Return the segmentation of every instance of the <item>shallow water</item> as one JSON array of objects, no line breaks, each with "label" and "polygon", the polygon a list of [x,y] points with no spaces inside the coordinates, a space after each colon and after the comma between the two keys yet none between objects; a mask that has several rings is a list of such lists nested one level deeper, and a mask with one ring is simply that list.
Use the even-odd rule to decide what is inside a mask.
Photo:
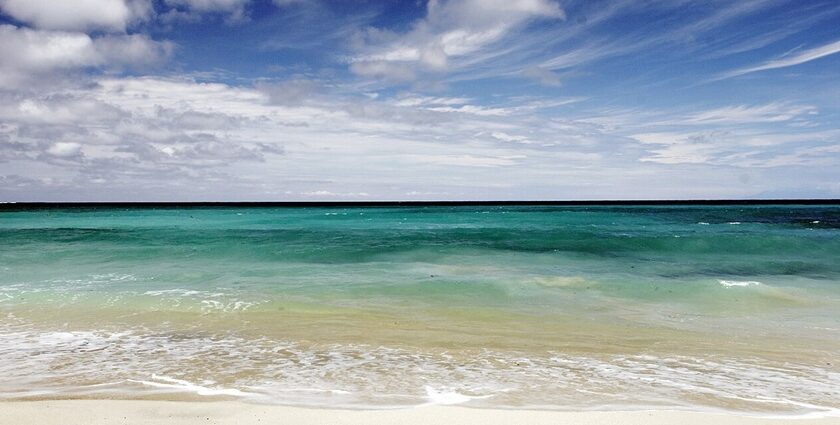
[{"label": "shallow water", "polygon": [[596,409],[660,407],[778,413],[836,412],[840,405],[840,233],[840,206],[741,206],[702,206],[291,208],[84,209],[0,212],[0,397],[8,399],[98,397],[141,398],[240,398],[263,402],[354,407],[391,407],[433,403],[464,403],[472,406]]}]

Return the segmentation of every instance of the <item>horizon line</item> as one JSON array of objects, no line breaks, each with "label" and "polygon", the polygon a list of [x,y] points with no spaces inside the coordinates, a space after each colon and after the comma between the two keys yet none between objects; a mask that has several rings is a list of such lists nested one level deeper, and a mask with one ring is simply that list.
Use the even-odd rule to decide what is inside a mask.
[{"label": "horizon line", "polygon": [[108,207],[114,208],[125,207],[153,208],[158,207],[386,207],[411,206],[549,206],[648,205],[811,205],[827,204],[832,205],[840,204],[840,198],[781,198],[777,199],[631,199],[583,200],[403,200],[383,200],[293,201],[77,201],[68,202],[48,201],[28,201],[24,202],[8,201],[0,201],[0,210],[40,208],[85,208]]}]

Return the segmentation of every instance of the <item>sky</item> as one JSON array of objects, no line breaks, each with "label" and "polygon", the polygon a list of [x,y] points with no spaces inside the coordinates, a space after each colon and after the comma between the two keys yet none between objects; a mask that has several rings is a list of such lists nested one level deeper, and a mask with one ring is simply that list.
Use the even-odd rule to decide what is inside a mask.
[{"label": "sky", "polygon": [[833,0],[643,0],[587,1],[567,0],[0,0],[0,201],[207,201],[500,200],[803,198],[840,198],[840,2]]}]

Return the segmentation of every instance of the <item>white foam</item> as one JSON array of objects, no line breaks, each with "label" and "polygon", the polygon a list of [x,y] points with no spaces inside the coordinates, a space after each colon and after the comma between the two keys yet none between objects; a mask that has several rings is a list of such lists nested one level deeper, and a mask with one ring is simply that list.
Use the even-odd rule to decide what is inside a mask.
[{"label": "white foam", "polygon": [[201,300],[202,305],[201,309],[203,313],[207,313],[215,311],[227,312],[240,311],[245,311],[257,304],[258,303],[236,300],[228,302],[223,302],[215,300]]},{"label": "white foam", "polygon": [[94,332],[84,331],[65,332],[61,331],[55,332],[46,332],[38,334],[37,341],[38,344],[49,347],[53,349],[73,350],[102,348],[124,335],[120,333],[115,333],[108,336],[103,336]]},{"label": "white foam", "polygon": [[94,282],[113,282],[132,281],[136,281],[139,279],[137,277],[131,274],[108,273],[106,274],[95,274],[90,276]]},{"label": "white foam", "polygon": [[733,225],[740,225],[741,223],[742,222],[734,221],[733,222],[729,222],[728,224]]},{"label": "white foam", "polygon": [[46,345],[52,345],[63,344],[80,338],[80,333],[62,332],[48,332],[40,335],[39,342]]},{"label": "white foam", "polygon": [[204,396],[231,396],[252,401],[353,408],[459,404],[464,402],[476,407],[519,407],[540,406],[578,409],[602,406],[654,405],[701,409],[730,404],[733,396],[742,397],[742,411],[771,411],[780,413],[826,415],[840,406],[833,395],[840,392],[840,372],[833,366],[720,355],[683,356],[576,354],[555,352],[531,353],[488,350],[428,350],[358,344],[313,344],[239,336],[235,333],[215,333],[136,328],[131,332],[58,330],[51,332],[9,321],[0,322],[0,400],[28,396],[20,390],[65,396],[89,394],[92,390],[102,394],[189,393]]},{"label": "white foam", "polygon": [[[349,395],[353,392],[342,390],[334,389],[312,388],[271,388],[271,391],[277,392],[292,393],[325,393],[343,395]],[[252,388],[265,390],[268,387],[250,387]]]},{"label": "white foam", "polygon": [[199,309],[202,313],[221,312],[239,312],[244,311],[264,302],[264,300],[256,301],[247,301],[234,298],[231,294],[223,292],[216,292],[176,288],[171,289],[153,290],[143,292],[142,295],[158,297],[163,301],[174,307],[178,307],[190,309]]},{"label": "white foam", "polygon": [[728,288],[733,287],[739,287],[758,286],[763,284],[757,281],[746,281],[724,280],[718,280],[719,284],[723,286]]},{"label": "white foam", "polygon": [[202,292],[200,291],[175,288],[176,289],[158,290],[153,290],[144,292],[143,295],[156,296],[163,296],[168,295],[183,296],[187,297],[202,294]]},{"label": "white foam", "polygon": [[148,381],[142,380],[127,380],[133,382],[153,387],[171,389],[187,392],[192,392],[202,396],[217,396],[221,395],[241,397],[254,396],[258,394],[244,392],[238,389],[232,388],[214,388],[198,385],[185,380],[177,379],[165,376],[152,375],[152,379],[163,382]]},{"label": "white foam", "polygon": [[493,395],[473,396],[465,395],[452,390],[444,389],[438,390],[430,386],[425,386],[428,402],[429,405],[451,405],[460,404],[477,399],[485,399],[490,397]]},{"label": "white foam", "polygon": [[140,280],[137,276],[131,274],[109,273],[104,274],[92,274],[83,279],[51,279],[43,281],[49,284],[55,289],[59,289],[66,287],[74,288],[81,286],[104,284],[124,282],[132,282]]}]

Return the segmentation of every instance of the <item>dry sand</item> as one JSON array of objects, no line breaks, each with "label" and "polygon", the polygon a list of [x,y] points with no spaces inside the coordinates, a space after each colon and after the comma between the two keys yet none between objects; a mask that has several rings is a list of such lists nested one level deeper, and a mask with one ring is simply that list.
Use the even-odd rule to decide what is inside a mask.
[{"label": "dry sand", "polygon": [[292,425],[321,424],[350,424],[359,425],[396,424],[453,425],[476,424],[486,425],[507,424],[539,425],[544,424],[595,424],[710,425],[795,424],[800,425],[823,424],[840,424],[840,417],[810,418],[763,418],[728,414],[664,411],[608,412],[572,412],[472,409],[463,407],[443,406],[420,407],[394,410],[350,410],[316,409],[230,402],[177,402],[155,401],[79,400],[56,401],[0,402],[0,425],[28,425],[169,424],[181,425],[204,424],[231,424],[235,425],[258,424],[288,424]]}]

